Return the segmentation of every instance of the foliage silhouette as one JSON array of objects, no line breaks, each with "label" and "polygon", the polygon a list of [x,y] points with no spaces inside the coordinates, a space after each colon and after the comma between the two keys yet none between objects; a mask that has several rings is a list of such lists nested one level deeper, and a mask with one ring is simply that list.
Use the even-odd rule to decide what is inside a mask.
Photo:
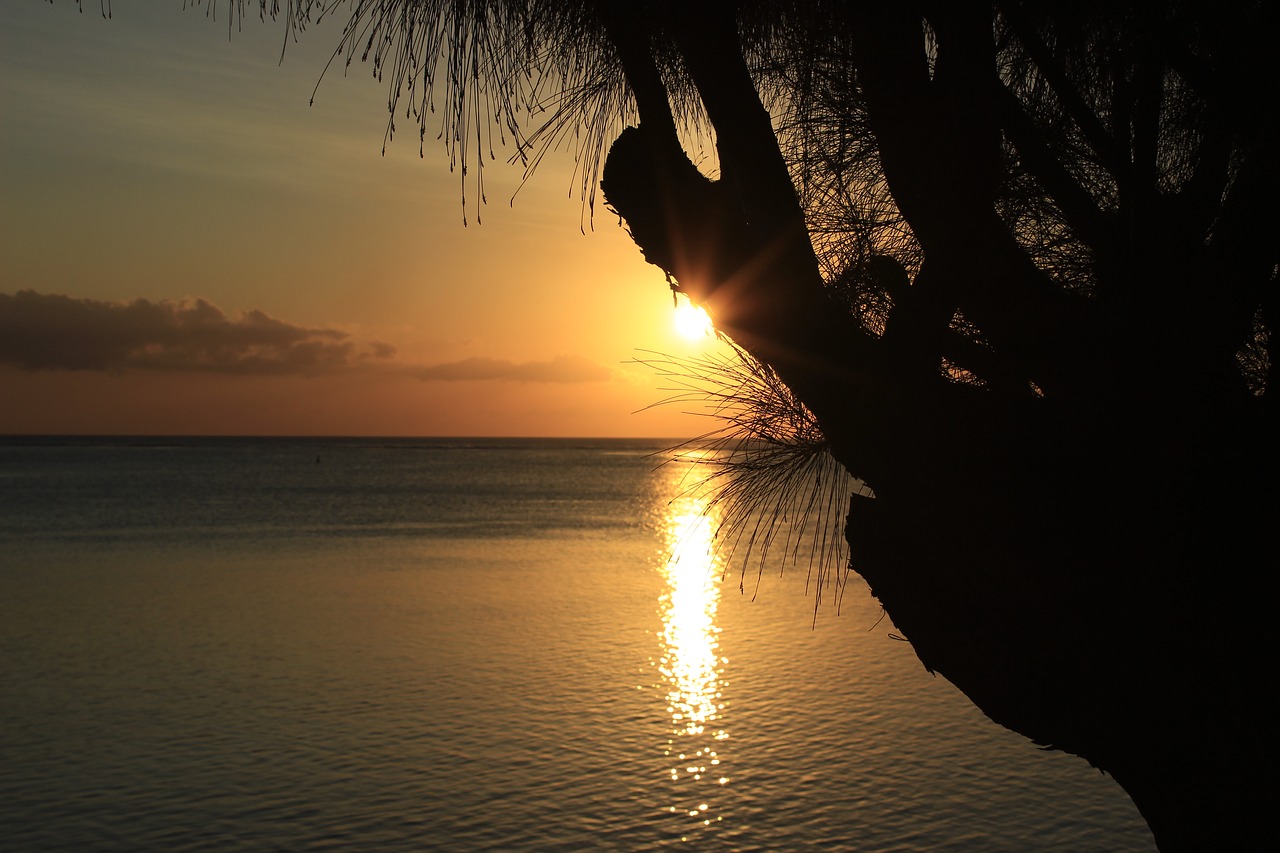
[{"label": "foliage silhouette", "polygon": [[[815,621],[827,590],[832,590],[838,607],[849,573],[847,544],[842,534],[844,511],[854,493],[869,497],[872,491],[854,478],[831,455],[830,448],[814,416],[769,367],[733,345],[728,354],[681,357],[649,352],[636,359],[665,381],[668,396],[653,405],[692,405],[692,412],[712,419],[714,427],[677,447],[677,458],[699,466],[688,491],[707,497],[708,510],[717,509],[716,545],[726,557],[725,567],[736,563],[740,569],[739,588],[745,593],[748,564],[756,565],[756,590],[771,554],[781,550],[783,566],[805,564],[813,596]],[[733,560],[741,550],[743,560]]]}]

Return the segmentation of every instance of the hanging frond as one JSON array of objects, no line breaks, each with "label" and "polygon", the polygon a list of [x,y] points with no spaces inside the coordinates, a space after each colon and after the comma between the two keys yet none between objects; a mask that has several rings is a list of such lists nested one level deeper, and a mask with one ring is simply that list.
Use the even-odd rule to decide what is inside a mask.
[{"label": "hanging frond", "polygon": [[[328,68],[367,64],[375,78],[386,85],[388,117],[383,152],[403,123],[417,130],[420,152],[424,157],[430,135],[444,148],[451,170],[459,175],[464,203],[486,203],[484,169],[505,147],[504,159],[524,166],[527,178],[551,149],[571,148],[577,165],[576,184],[585,208],[593,211],[599,178],[610,143],[636,115],[631,93],[615,52],[590,3],[564,3],[547,0],[225,0],[186,0],[186,4],[226,15],[229,29],[238,29],[247,16],[283,21],[289,28],[286,41],[325,18],[343,15],[347,21]],[[696,135],[707,127],[699,101],[674,51],[659,29],[654,31],[652,49],[677,117]]]},{"label": "hanging frond", "polygon": [[871,495],[870,490],[835,460],[813,415],[772,370],[735,345],[730,354],[682,357],[650,352],[635,360],[660,376],[671,395],[654,405],[692,405],[692,413],[716,420],[716,427],[680,446],[680,458],[703,466],[704,475],[689,486],[720,513],[715,542],[725,553],[727,565],[738,564],[740,588],[745,592],[748,565],[755,566],[757,590],[770,555],[782,555],[781,567],[805,563],[816,611],[829,590],[833,590],[837,607],[848,577],[849,559],[842,525],[852,494]]}]

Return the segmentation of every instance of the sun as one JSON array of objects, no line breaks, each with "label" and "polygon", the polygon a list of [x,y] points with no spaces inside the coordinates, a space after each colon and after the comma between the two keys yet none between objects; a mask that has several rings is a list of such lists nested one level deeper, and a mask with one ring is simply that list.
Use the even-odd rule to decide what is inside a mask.
[{"label": "sun", "polygon": [[686,300],[682,300],[676,307],[674,311],[674,322],[675,328],[680,337],[692,341],[700,340],[714,334],[714,328],[711,320],[705,310],[692,304]]}]

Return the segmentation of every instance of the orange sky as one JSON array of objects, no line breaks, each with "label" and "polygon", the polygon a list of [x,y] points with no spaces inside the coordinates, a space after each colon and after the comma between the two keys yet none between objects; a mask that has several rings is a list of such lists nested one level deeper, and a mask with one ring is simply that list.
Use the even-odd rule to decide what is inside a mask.
[{"label": "orange sky", "polygon": [[405,128],[382,156],[386,92],[363,65],[328,73],[311,108],[307,102],[337,39],[338,21],[308,31],[278,64],[284,26],[252,20],[228,43],[228,25],[180,3],[114,3],[110,22],[89,1],[81,15],[72,0],[0,6],[0,433],[689,436],[707,430],[709,423],[671,406],[636,413],[665,395],[660,377],[628,361],[649,350],[689,356],[717,346],[675,334],[670,292],[609,213],[584,218],[570,151],[551,158],[511,202],[523,171],[506,163],[510,147],[485,171],[487,205],[479,207],[469,185],[465,228],[460,178],[430,134],[421,160],[414,127]]}]

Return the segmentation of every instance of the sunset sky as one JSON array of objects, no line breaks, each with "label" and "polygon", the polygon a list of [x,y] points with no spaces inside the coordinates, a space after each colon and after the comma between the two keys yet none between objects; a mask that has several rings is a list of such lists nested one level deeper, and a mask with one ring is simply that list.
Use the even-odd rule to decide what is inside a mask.
[{"label": "sunset sky", "polygon": [[465,220],[461,178],[430,133],[420,159],[416,128],[404,127],[382,156],[387,92],[364,65],[329,70],[311,107],[308,102],[340,34],[339,19],[309,30],[280,57],[286,27],[252,18],[229,42],[227,20],[181,4],[115,0],[109,22],[91,1],[79,13],[73,0],[27,1],[0,7],[0,433],[686,436],[704,432],[709,423],[672,406],[637,412],[667,395],[662,378],[631,361],[648,350],[688,356],[716,347],[712,340],[680,337],[662,273],[645,262],[613,215],[598,209],[593,223],[581,205],[570,151],[551,158],[516,195],[523,173],[502,149],[485,173],[487,206],[467,187]]}]

